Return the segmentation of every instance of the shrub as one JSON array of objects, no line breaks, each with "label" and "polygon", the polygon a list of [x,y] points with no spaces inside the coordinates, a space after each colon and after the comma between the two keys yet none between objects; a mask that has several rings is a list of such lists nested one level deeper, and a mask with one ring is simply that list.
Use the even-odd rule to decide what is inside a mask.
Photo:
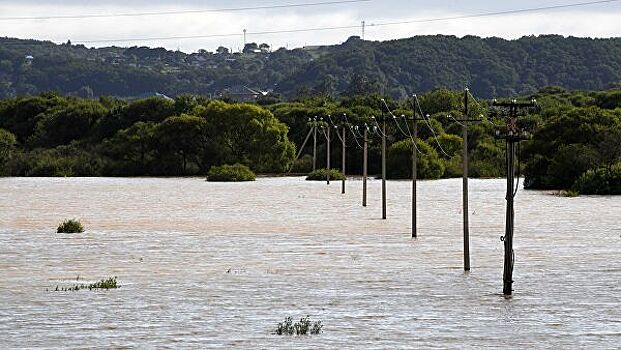
[{"label": "shrub", "polygon": [[208,173],[207,181],[218,182],[231,182],[250,181],[254,181],[256,178],[256,176],[247,166],[237,163],[233,165],[212,166]]},{"label": "shrub", "polygon": [[69,219],[64,221],[59,225],[57,229],[57,233],[80,233],[84,232],[84,229],[82,225],[79,220],[73,219]]},{"label": "shrub", "polygon": [[[306,180],[311,181],[325,181],[327,180],[328,170],[326,169],[317,169],[309,174],[306,178]],[[329,171],[329,175],[331,180],[346,180],[346,178],[339,170],[335,169],[330,169]]]},{"label": "shrub", "polygon": [[323,325],[321,321],[312,322],[308,315],[302,318],[297,322],[293,323],[292,317],[286,317],[283,322],[278,323],[275,333],[278,335],[314,335],[322,333]]},{"label": "shrub", "polygon": [[605,167],[587,171],[579,177],[573,185],[572,190],[579,192],[580,194],[593,195],[621,195],[621,162],[609,167]]},{"label": "shrub", "polygon": [[117,282],[117,276],[114,277],[110,277],[106,279],[103,279],[97,282],[88,284],[79,284],[69,287],[60,287],[57,285],[54,291],[78,291],[84,289],[92,290],[95,289],[106,289],[104,290],[120,288]]}]

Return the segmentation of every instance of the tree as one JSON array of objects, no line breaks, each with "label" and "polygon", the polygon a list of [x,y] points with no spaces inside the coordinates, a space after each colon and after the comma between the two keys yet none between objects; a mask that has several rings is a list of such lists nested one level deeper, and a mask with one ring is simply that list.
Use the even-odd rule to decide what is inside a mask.
[{"label": "tree", "polygon": [[260,48],[258,46],[256,43],[246,43],[244,47],[242,52],[247,54],[249,53],[253,53]]},{"label": "tree", "polygon": [[200,170],[200,164],[204,151],[207,122],[202,118],[185,114],[169,117],[157,126],[155,130],[155,138],[157,139],[158,149],[162,155],[172,154],[181,158],[181,174],[188,175],[188,163],[192,163],[196,165],[195,171]]},{"label": "tree", "polygon": [[295,146],[289,140],[287,136],[288,129],[286,125],[280,122],[267,110],[257,106],[245,104],[230,104],[220,101],[212,101],[202,113],[207,122],[207,150],[205,162],[206,166],[239,163],[252,167],[254,171],[265,172],[282,172],[290,166],[295,156]]},{"label": "tree", "polygon": [[68,144],[72,141],[81,139],[90,136],[91,130],[96,123],[108,113],[108,110],[97,101],[89,100],[76,100],[66,106],[52,109],[47,111],[39,116],[34,133],[28,142],[37,147],[54,147],[60,145]]},{"label": "tree", "polygon": [[144,175],[151,174],[151,169],[150,165],[154,157],[155,135],[156,123],[152,122],[137,122],[127,129],[120,130],[109,140],[105,141],[105,153],[113,159],[113,164],[110,172],[121,175]]},{"label": "tree", "polygon": [[0,128],[0,176],[8,175],[9,172],[7,171],[6,166],[11,158],[17,141],[15,135],[14,135],[6,130]]},{"label": "tree", "polygon": [[228,48],[221,46],[217,48],[216,53],[220,55],[226,55],[230,54],[230,50]]},{"label": "tree", "polygon": [[[413,142],[409,138],[395,143],[389,147],[387,158],[387,174],[389,178],[412,178],[412,154]],[[434,149],[425,142],[418,139],[416,143],[418,152],[417,173],[417,177],[425,179],[436,179],[442,177],[445,169],[443,163]]]}]

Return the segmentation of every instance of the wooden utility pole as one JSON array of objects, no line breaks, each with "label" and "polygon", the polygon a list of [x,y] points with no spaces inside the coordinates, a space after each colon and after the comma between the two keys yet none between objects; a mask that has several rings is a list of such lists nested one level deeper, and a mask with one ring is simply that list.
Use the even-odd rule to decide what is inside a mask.
[{"label": "wooden utility pole", "polygon": [[469,205],[468,178],[469,174],[468,153],[468,121],[469,117],[468,112],[468,95],[469,91],[467,87],[464,92],[464,106],[463,139],[463,187],[462,191],[463,195],[463,234],[464,256],[464,271],[470,271],[470,255],[469,232]]},{"label": "wooden utility pole", "polygon": [[330,185],[330,132],[331,128],[329,125],[327,128],[327,172],[327,185]]},{"label": "wooden utility pole", "polygon": [[317,144],[317,128],[316,121],[313,128],[313,171],[317,170],[316,169],[316,162]]},{"label": "wooden utility pole", "polygon": [[382,123],[383,121],[382,128],[382,219],[387,219],[386,186],[386,120],[383,114],[383,107],[382,110]]},{"label": "wooden utility pole", "polygon": [[367,188],[368,166],[368,130],[365,125],[363,132],[363,187],[363,191],[362,206],[365,207],[367,206]]},{"label": "wooden utility pole", "polygon": [[494,101],[493,106],[504,109],[509,113],[506,119],[506,134],[501,134],[497,131],[497,138],[506,140],[506,170],[507,174],[506,197],[506,223],[505,234],[503,238],[505,251],[504,258],[503,283],[503,295],[512,295],[512,285],[513,281],[512,277],[514,265],[513,236],[514,236],[514,198],[517,190],[515,187],[515,151],[517,143],[528,138],[520,129],[517,124],[518,114],[520,110],[535,107],[535,100],[526,103],[513,100],[512,101],[501,103]]},{"label": "wooden utility pole", "polygon": [[412,143],[413,141],[412,150],[412,219],[412,238],[417,238],[417,172],[418,152],[416,143],[418,136],[418,128],[416,114],[415,110],[412,120],[413,125],[412,136]]},{"label": "wooden utility pole", "polygon": [[342,174],[343,176],[341,190],[342,188],[342,194],[345,194],[346,173],[346,129],[347,125],[345,123],[342,128]]}]

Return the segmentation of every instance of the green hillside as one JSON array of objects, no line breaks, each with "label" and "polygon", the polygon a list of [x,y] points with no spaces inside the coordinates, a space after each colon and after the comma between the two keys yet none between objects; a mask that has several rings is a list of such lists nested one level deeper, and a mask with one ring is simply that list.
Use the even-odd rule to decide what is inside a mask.
[{"label": "green hillside", "polygon": [[111,96],[127,97],[143,96],[157,92],[173,97],[185,93],[217,96],[237,87],[249,87],[257,91],[272,91],[285,97],[327,95],[334,97],[373,93],[382,93],[397,98],[438,88],[460,89],[468,84],[477,96],[487,97],[529,94],[544,86],[554,85],[573,90],[596,90],[621,84],[621,38],[601,39],[577,38],[552,35],[509,40],[490,38],[442,36],[437,35],[381,42],[364,41],[354,36],[341,45],[285,50],[249,45],[245,53],[230,53],[222,47],[215,54],[204,50],[191,54],[159,48],[134,47],[128,48],[111,47],[95,49],[69,43],[60,45],[41,41],[0,38],[0,98],[36,94],[52,90],[84,97]]}]

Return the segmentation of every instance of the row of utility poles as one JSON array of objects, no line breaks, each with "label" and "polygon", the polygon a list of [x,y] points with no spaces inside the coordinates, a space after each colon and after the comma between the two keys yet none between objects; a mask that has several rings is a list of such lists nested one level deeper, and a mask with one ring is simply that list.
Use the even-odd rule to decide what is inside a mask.
[{"label": "row of utility poles", "polygon": [[[514,101],[501,103],[494,101],[493,106],[507,113],[506,122],[507,130],[504,134],[497,133],[497,138],[506,140],[507,202],[505,235],[503,238],[505,250],[505,258],[503,278],[503,293],[511,296],[512,290],[514,215],[513,202],[516,193],[515,182],[515,145],[520,141],[526,139],[525,134],[519,130],[517,123],[518,113],[521,109],[534,107],[535,102],[522,103]],[[343,122],[338,126],[332,122],[331,116],[327,116],[331,124],[324,122],[323,118],[310,120],[311,129],[302,146],[300,152],[311,134],[313,135],[313,171],[317,166],[317,131],[321,129],[326,139],[326,160],[327,170],[326,183],[330,184],[330,158],[331,152],[330,145],[333,138],[330,129],[335,128],[335,133],[341,142],[342,160],[341,171],[346,177],[346,168],[347,130],[350,129],[355,139],[362,138],[363,159],[362,196],[362,206],[367,207],[368,152],[369,134],[371,130],[366,124],[362,127],[362,133],[358,133],[359,127],[349,124],[345,114]],[[462,126],[463,147],[462,152],[462,203],[464,271],[470,271],[469,189],[468,184],[469,175],[468,138],[468,127],[470,123],[483,121],[479,118],[470,118],[469,103],[469,90],[465,89],[463,99],[464,111],[462,119],[452,119]],[[412,143],[412,192],[411,215],[411,238],[417,238],[417,196],[418,148],[416,143],[418,138],[418,121],[428,122],[429,115],[424,115],[417,103],[412,117],[400,116],[407,123],[411,122],[412,128],[410,136]],[[388,117],[384,116],[384,106],[381,106],[382,116],[377,118],[373,117],[377,127],[373,125],[373,132],[381,137],[382,220],[387,218],[386,171],[386,122],[391,119],[396,120],[396,116]],[[344,178],[341,185],[341,193],[345,195],[346,189]],[[385,106],[385,100],[380,101]]]}]

